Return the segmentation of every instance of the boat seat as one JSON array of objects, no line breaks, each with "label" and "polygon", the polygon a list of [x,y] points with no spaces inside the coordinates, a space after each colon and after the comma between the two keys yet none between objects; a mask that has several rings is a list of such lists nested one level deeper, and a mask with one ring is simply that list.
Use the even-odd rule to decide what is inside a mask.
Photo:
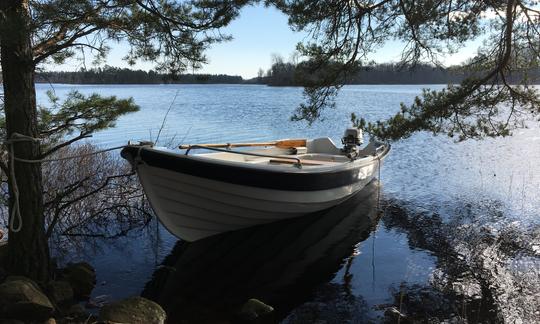
[{"label": "boat seat", "polygon": [[305,154],[307,154],[308,150],[307,147],[293,147],[292,150],[294,155]]},{"label": "boat seat", "polygon": [[315,153],[321,153],[332,154],[336,155],[341,153],[339,148],[336,147],[336,146],[330,138],[326,137],[322,138],[319,138],[308,141],[307,146],[307,148],[308,152]]},{"label": "boat seat", "polygon": [[[339,163],[331,161],[313,160],[301,160],[301,164],[304,165],[334,165],[339,164]],[[297,162],[296,160],[290,159],[285,159],[276,158],[268,160],[271,163],[292,164],[296,164]]]}]

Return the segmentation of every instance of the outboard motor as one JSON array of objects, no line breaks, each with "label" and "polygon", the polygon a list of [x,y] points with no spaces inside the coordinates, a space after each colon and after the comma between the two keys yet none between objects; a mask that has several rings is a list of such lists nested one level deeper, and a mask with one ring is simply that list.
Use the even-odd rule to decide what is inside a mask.
[{"label": "outboard motor", "polygon": [[358,153],[358,146],[363,145],[363,134],[361,129],[355,128],[346,129],[342,138],[342,143],[344,146],[342,151],[346,153],[349,157],[354,159]]}]

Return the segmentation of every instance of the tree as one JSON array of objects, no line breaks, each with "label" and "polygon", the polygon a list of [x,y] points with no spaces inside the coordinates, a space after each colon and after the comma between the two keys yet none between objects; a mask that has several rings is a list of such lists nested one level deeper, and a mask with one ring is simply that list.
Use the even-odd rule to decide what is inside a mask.
[{"label": "tree", "polygon": [[[47,62],[58,63],[70,58],[92,54],[96,60],[104,59],[108,51],[110,42],[125,42],[131,48],[125,59],[134,64],[139,58],[157,62],[157,68],[177,73],[189,66],[197,67],[205,62],[204,51],[210,44],[229,39],[227,35],[209,32],[226,25],[238,15],[238,10],[250,1],[244,0],[231,1],[201,0],[182,1],[164,0],[5,0],[0,3],[0,56],[3,80],[6,139],[11,141],[17,133],[27,139],[40,137],[34,85],[34,76],[37,65]],[[43,226],[43,187],[40,163],[12,162],[14,171],[9,180],[9,215],[17,208],[23,223],[22,229],[18,232],[10,230],[9,238],[7,268],[10,272],[27,276],[38,281],[46,281],[49,277],[49,252]],[[32,140],[17,141],[11,145],[14,155],[19,158],[32,160],[44,158],[61,148],[85,137],[83,125],[80,134],[59,143],[42,153],[40,144]],[[69,117],[59,121],[59,127],[70,123]],[[111,122],[103,118],[96,127]],[[93,107],[82,102],[79,107]],[[8,171],[12,166],[7,164],[4,171]]]},{"label": "tree", "polygon": [[[71,250],[78,242],[77,238],[82,237],[88,244],[88,238],[99,237],[113,237],[124,235],[128,230],[146,225],[153,215],[133,170],[118,155],[107,153],[89,155],[99,150],[97,146],[87,143],[75,146],[61,145],[70,134],[80,134],[70,137],[76,141],[98,130],[114,126],[114,120],[121,115],[138,110],[132,99],[117,99],[113,97],[102,97],[97,95],[85,96],[76,91],[71,92],[63,102],[51,91],[47,91],[52,105],[39,105],[37,115],[39,136],[41,140],[41,151],[53,159],[72,158],[42,164],[45,236],[49,243],[53,243],[56,254]],[[0,172],[0,203],[8,207],[9,193],[6,189],[9,171],[4,161],[0,161],[0,166],[3,172]],[[5,117],[0,112],[0,137],[5,137]],[[0,219],[5,221],[10,218],[1,215]],[[3,214],[6,209],[0,208]]]},{"label": "tree", "polygon": [[[414,66],[420,62],[428,62],[441,67],[441,58],[457,52],[469,41],[484,41],[476,56],[463,65],[462,69],[468,76],[458,85],[450,85],[442,91],[425,90],[411,105],[401,104],[401,111],[388,120],[371,123],[352,117],[356,124],[376,136],[385,139],[397,139],[406,137],[418,131],[428,131],[456,136],[460,139],[505,136],[511,134],[512,129],[523,126],[523,120],[540,115],[540,98],[538,92],[531,84],[536,81],[530,71],[539,67],[540,51],[540,10],[535,0],[480,1],[448,0],[435,1],[427,0],[390,0],[342,1],[276,0],[274,4],[289,16],[289,23],[297,30],[307,31],[313,39],[306,44],[299,44],[298,49],[309,61],[313,71],[324,69],[324,74],[313,84],[305,88],[306,102],[299,107],[294,118],[312,122],[319,118],[322,111],[334,104],[333,99],[346,80],[350,71],[356,71],[358,66],[367,61],[378,48],[390,40],[397,40],[401,45],[401,65]],[[341,65],[336,69],[327,69],[328,64]]]},{"label": "tree", "polygon": [[272,63],[268,77],[268,85],[277,86],[285,86],[294,84],[294,79],[293,81],[295,67],[293,63],[285,62],[282,56],[273,53],[272,58]]}]

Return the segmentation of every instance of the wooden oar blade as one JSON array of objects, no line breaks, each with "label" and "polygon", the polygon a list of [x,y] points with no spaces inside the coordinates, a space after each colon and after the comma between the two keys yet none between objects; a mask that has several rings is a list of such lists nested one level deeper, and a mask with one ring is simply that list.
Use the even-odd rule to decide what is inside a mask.
[{"label": "wooden oar blade", "polygon": [[288,139],[284,140],[281,140],[274,142],[245,143],[217,143],[195,144],[187,144],[178,146],[181,149],[187,149],[194,145],[203,146],[213,148],[220,148],[249,147],[274,146],[282,148],[305,147],[307,143],[307,139]]},{"label": "wooden oar blade", "polygon": [[302,147],[306,147],[307,145],[307,140],[305,139],[285,139],[287,140],[282,140],[275,142],[275,146],[279,148],[285,148]]},{"label": "wooden oar blade", "polygon": [[226,148],[243,147],[247,147],[268,146],[274,146],[276,142],[263,142],[261,143],[212,143],[194,144],[190,144],[180,145],[179,148],[182,149],[187,149],[191,147],[196,145],[198,146],[202,146],[212,148]]}]

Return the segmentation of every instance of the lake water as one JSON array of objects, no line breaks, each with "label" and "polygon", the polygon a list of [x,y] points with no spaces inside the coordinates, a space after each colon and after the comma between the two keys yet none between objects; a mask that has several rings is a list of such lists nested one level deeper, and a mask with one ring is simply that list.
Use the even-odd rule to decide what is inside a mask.
[{"label": "lake water", "polygon": [[[455,143],[449,138],[422,133],[395,143],[382,169],[381,204],[377,204],[378,192],[376,183],[345,204],[318,215],[224,235],[190,244],[178,240],[154,223],[118,239],[99,242],[83,256],[96,267],[99,283],[93,294],[111,300],[141,294],[160,302],[168,312],[172,322],[184,320],[192,322],[230,320],[239,306],[249,298],[259,298],[277,309],[271,320],[291,323],[396,322],[398,310],[410,320],[440,322],[447,321],[531,323],[540,319],[540,128],[532,122],[530,128],[515,131],[513,137]],[[120,118],[116,127],[96,134],[91,140],[104,147],[126,144],[128,140],[155,140],[166,111],[171,108],[159,141],[163,145],[186,143],[251,141],[285,138],[327,136],[338,142],[352,111],[370,120],[382,119],[397,111],[401,102],[410,103],[423,87],[438,88],[442,86],[393,85],[389,86],[347,86],[341,91],[336,109],[325,111],[323,120],[311,126],[288,120],[302,99],[302,88],[278,88],[255,85],[52,85],[56,95],[63,96],[72,90],[133,98],[142,110]],[[38,88],[38,103],[47,104],[45,93],[51,86],[40,84]]]}]

